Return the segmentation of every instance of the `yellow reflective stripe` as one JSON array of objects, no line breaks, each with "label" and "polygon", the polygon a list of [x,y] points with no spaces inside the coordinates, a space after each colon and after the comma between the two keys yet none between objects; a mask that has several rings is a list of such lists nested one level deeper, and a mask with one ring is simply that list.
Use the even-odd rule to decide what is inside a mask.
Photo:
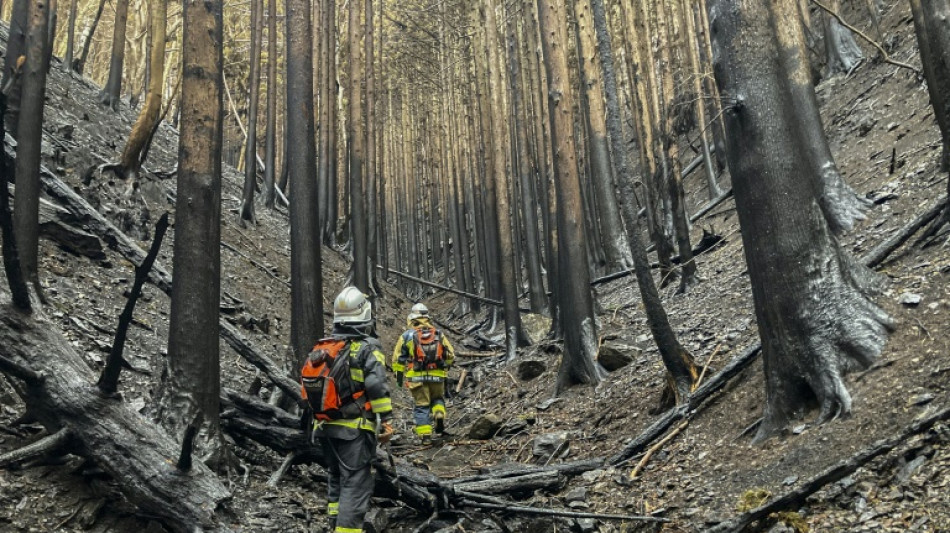
[{"label": "yellow reflective stripe", "polygon": [[431,409],[432,413],[440,413],[444,415],[445,415],[446,411],[446,409],[444,405],[440,404],[435,404]]},{"label": "yellow reflective stripe", "polygon": [[416,377],[422,377],[429,376],[443,378],[447,376],[446,370],[442,369],[434,369],[430,370],[424,371],[419,371],[411,370],[406,373],[406,377],[410,379]]},{"label": "yellow reflective stripe", "polygon": [[328,504],[327,511],[329,516],[334,516],[338,515],[339,511],[338,509],[339,507],[339,503],[337,502],[329,502]]},{"label": "yellow reflective stripe", "polygon": [[365,418],[360,418],[358,419],[346,419],[326,421],[322,424],[346,427],[354,429],[361,429],[369,431],[375,431],[375,423]]},{"label": "yellow reflective stripe", "polygon": [[385,366],[385,356],[382,352],[378,350],[373,350],[373,354],[378,362],[383,365]]},{"label": "yellow reflective stripe", "polygon": [[353,381],[360,382],[360,383],[364,382],[364,375],[363,370],[359,368],[351,367],[350,370],[350,377]]},{"label": "yellow reflective stripe", "polygon": [[355,357],[358,353],[362,345],[360,342],[354,341],[352,341],[350,347],[350,355]]},{"label": "yellow reflective stripe", "polygon": [[336,532],[334,533],[362,533],[362,529],[360,528],[349,528],[337,526],[334,531]]},{"label": "yellow reflective stripe", "polygon": [[395,373],[396,372],[404,373],[406,369],[405,370],[405,365],[404,365],[400,363],[394,362],[392,366],[392,367]]},{"label": "yellow reflective stripe", "polygon": [[384,413],[392,411],[392,404],[390,398],[386,397],[370,401],[371,408],[374,413]]},{"label": "yellow reflective stripe", "polygon": [[415,433],[420,436],[432,434],[432,425],[419,425],[415,427]]}]

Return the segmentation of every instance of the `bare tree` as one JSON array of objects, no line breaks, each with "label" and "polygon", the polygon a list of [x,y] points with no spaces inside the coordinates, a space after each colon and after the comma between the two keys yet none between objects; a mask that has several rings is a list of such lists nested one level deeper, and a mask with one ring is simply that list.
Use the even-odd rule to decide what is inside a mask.
[{"label": "bare tree", "polygon": [[263,0],[251,0],[251,20],[249,84],[248,125],[244,164],[245,178],[242,195],[241,220],[254,223],[255,219],[254,199],[257,181],[257,131],[260,88],[260,70],[263,26],[262,22],[263,14]]},{"label": "bare tree", "polygon": [[21,68],[20,60],[26,56],[28,26],[30,22],[30,8],[31,2],[27,0],[13,0],[7,44],[5,52],[4,68],[0,89],[7,97],[7,107],[5,121],[8,131],[12,137],[18,138],[18,121],[22,83]]},{"label": "bare tree", "polygon": [[39,204],[41,151],[46,84],[46,75],[48,68],[48,39],[49,5],[46,0],[36,0],[29,3],[25,60],[20,67],[22,79],[22,95],[19,116],[17,154],[15,166],[16,186],[13,220],[23,277],[32,283],[38,295],[42,298],[42,292],[39,282],[38,265]]},{"label": "bare tree", "polygon": [[100,0],[95,14],[93,19],[85,33],[85,37],[79,59],[77,60],[74,68],[78,74],[82,74],[84,69],[93,38],[105,6],[106,0]]},{"label": "bare tree", "polygon": [[158,396],[155,415],[172,436],[186,435],[188,428],[205,423],[212,440],[209,445],[216,461],[224,451],[219,428],[220,368],[219,343],[221,184],[221,161],[223,106],[223,14],[223,0],[208,0],[204,2],[184,2],[183,7],[181,125],[176,209],[172,291],[167,364]]},{"label": "bare tree", "polygon": [[589,285],[590,275],[583,253],[585,242],[580,187],[578,178],[573,135],[574,113],[574,100],[571,91],[566,51],[567,35],[565,8],[556,0],[538,0],[542,47],[549,88],[549,98],[557,200],[559,277],[569,281],[559,294],[559,308],[565,343],[557,387],[559,391],[572,384],[596,384],[601,378],[601,371],[595,360],[597,349],[597,334],[593,311],[593,303]]},{"label": "bare tree", "polygon": [[287,117],[287,136],[294,140],[294,149],[288,151],[287,167],[290,181],[291,250],[291,347],[295,356],[299,361],[323,335],[322,262],[317,204],[312,69],[313,70],[311,12],[309,0],[285,0],[286,36],[286,75],[288,110]]},{"label": "bare tree", "polygon": [[[825,42],[828,76],[844,72],[850,72],[863,59],[864,55],[861,49],[857,44],[851,31],[843,26],[835,17],[825,12],[824,17],[824,38]],[[840,12],[840,0],[830,0],[830,9],[836,12]]]},{"label": "bare tree", "polygon": [[602,67],[607,110],[607,132],[620,187],[619,201],[634,263],[634,269],[649,328],[668,373],[668,390],[674,403],[678,404],[685,400],[696,384],[699,372],[692,356],[680,343],[669,321],[651,273],[650,264],[642,238],[643,232],[634,199],[634,180],[628,153],[624,146],[620,120],[621,116],[611,40],[607,27],[607,20],[604,0],[587,0],[590,4],[597,36],[597,45]]},{"label": "bare tree", "polygon": [[367,241],[368,234],[366,206],[366,199],[364,193],[364,161],[365,141],[363,111],[363,72],[365,68],[362,51],[364,7],[363,0],[349,0],[349,73],[348,94],[349,114],[347,122],[348,143],[347,141],[349,167],[348,174],[350,209],[350,226],[353,248],[352,279],[355,286],[365,293],[369,292]]},{"label": "bare tree", "polygon": [[67,42],[62,65],[63,70],[70,71],[74,69],[75,28],[75,24],[77,16],[77,6],[78,0],[70,0],[69,5],[70,6],[67,25]]},{"label": "bare tree", "polygon": [[149,12],[151,43],[149,66],[149,80],[145,103],[132,129],[121,156],[119,172],[127,178],[135,178],[144,162],[149,138],[160,120],[163,95],[167,21],[167,2],[149,2]]},{"label": "bare tree", "polygon": [[113,33],[112,51],[110,63],[109,77],[103,89],[100,93],[100,103],[117,111],[121,93],[122,75],[124,62],[129,4],[129,0],[115,0],[115,15]]},{"label": "bare tree", "polygon": [[892,323],[889,317],[867,297],[877,278],[841,248],[822,213],[816,193],[818,184],[806,156],[807,147],[787,85],[803,81],[792,78],[781,62],[781,32],[793,31],[799,22],[780,7],[782,0],[755,1],[715,0],[710,10],[717,79],[723,97],[734,103],[726,114],[728,157],[765,362],[767,402],[756,439],[764,439],[783,429],[792,418],[817,399],[820,423],[848,413],[853,404],[842,377],[847,371],[868,366],[878,357]]},{"label": "bare tree", "polygon": [[274,207],[276,192],[276,172],[277,98],[278,89],[277,84],[277,36],[276,25],[277,14],[276,5],[278,0],[267,0],[268,4],[268,59],[267,88],[265,140],[265,163],[263,189],[264,202],[267,207]]},{"label": "bare tree", "polygon": [[[941,172],[950,171],[950,93],[947,89],[950,78],[950,29],[946,22],[950,17],[950,0],[910,0],[921,58],[931,101],[942,137],[943,147],[940,165]],[[942,217],[928,230],[928,234],[934,234],[942,224],[950,224],[950,205],[944,209]],[[950,180],[948,180],[948,197],[950,197]]]}]

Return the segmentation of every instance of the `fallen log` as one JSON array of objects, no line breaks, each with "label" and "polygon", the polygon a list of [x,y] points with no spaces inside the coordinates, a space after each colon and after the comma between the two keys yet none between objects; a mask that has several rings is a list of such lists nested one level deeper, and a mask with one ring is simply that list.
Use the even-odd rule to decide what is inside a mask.
[{"label": "fallen log", "polygon": [[575,518],[588,518],[606,520],[637,521],[663,523],[671,522],[667,518],[647,516],[615,514],[580,512],[556,509],[551,509],[522,506],[506,505],[484,502],[468,500],[462,500],[462,505],[484,509],[502,511],[510,513],[555,516]]},{"label": "fallen log", "polygon": [[61,435],[65,429],[69,437],[69,452],[85,457],[109,474],[129,501],[147,513],[157,517],[171,530],[182,532],[227,530],[216,519],[216,511],[231,495],[213,472],[199,462],[187,473],[180,472],[170,459],[179,456],[180,446],[160,426],[150,423],[125,402],[102,395],[94,385],[97,378],[54,325],[38,312],[33,317],[5,304],[0,310],[0,356],[34,372],[39,379],[23,375],[13,377],[24,381],[26,407],[52,435]]},{"label": "fallen log", "polygon": [[864,258],[864,262],[868,267],[873,268],[881,264],[885,259],[918,231],[931,221],[937,217],[948,204],[948,198],[943,198],[930,208],[912,220],[896,232],[869,252]]},{"label": "fallen log", "polygon": [[454,288],[445,286],[391,269],[386,270],[383,266],[377,265],[378,269],[405,279],[427,286],[455,294],[484,303],[499,307],[504,304],[500,301],[465,292]]},{"label": "fallen log", "polygon": [[453,483],[451,487],[457,490],[476,493],[491,494],[516,493],[532,492],[539,489],[554,490],[560,489],[565,484],[565,478],[558,471],[542,471],[516,476],[457,483]]},{"label": "fallen log", "polygon": [[740,532],[753,523],[767,517],[772,513],[796,508],[803,504],[807,497],[829,484],[838,481],[854,472],[873,459],[891,451],[912,436],[927,430],[938,422],[950,419],[950,408],[944,408],[912,423],[897,435],[880,440],[851,457],[832,466],[821,473],[807,480],[798,488],[784,495],[705,531],[709,533]]}]

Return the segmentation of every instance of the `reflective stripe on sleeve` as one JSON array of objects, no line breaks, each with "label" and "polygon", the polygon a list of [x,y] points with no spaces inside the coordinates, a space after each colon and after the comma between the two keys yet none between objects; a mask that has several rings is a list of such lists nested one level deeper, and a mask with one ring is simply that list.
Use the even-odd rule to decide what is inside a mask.
[{"label": "reflective stripe on sleeve", "polygon": [[392,411],[392,405],[390,397],[386,397],[370,401],[371,408],[374,413],[380,414],[390,412]]},{"label": "reflective stripe on sleeve", "polygon": [[364,374],[363,370],[359,368],[351,367],[350,370],[350,377],[353,381],[361,383],[364,382]]}]

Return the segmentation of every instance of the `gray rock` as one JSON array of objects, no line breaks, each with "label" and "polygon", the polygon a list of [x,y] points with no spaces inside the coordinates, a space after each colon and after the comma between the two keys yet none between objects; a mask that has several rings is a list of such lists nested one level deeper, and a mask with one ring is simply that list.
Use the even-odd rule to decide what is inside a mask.
[{"label": "gray rock", "polygon": [[479,440],[487,440],[493,438],[498,432],[502,426],[502,420],[496,415],[490,413],[481,416],[475,421],[469,430],[468,435],[469,438]]},{"label": "gray rock", "polygon": [[521,417],[517,417],[504,423],[500,431],[500,434],[505,435],[513,435],[525,430],[529,424],[525,418]]},{"label": "gray rock", "polygon": [[551,327],[552,319],[539,314],[523,314],[521,318],[523,327],[530,342],[533,345],[540,343],[547,334]]},{"label": "gray rock", "polygon": [[529,381],[538,377],[547,369],[544,361],[527,359],[519,362],[517,370],[518,378],[524,381]]},{"label": "gray rock", "polygon": [[605,344],[600,348],[597,361],[608,371],[613,372],[628,365],[641,355],[642,351],[638,348],[633,346],[618,344]]},{"label": "gray rock", "polygon": [[586,502],[588,494],[588,491],[586,487],[581,486],[573,488],[566,493],[563,497],[563,499],[566,504],[570,504],[574,502]]},{"label": "gray rock", "polygon": [[560,398],[550,398],[543,401],[536,405],[537,409],[542,411],[546,410],[556,403],[562,400]]},{"label": "gray rock", "polygon": [[906,306],[913,307],[919,305],[922,300],[922,296],[919,294],[909,292],[905,292],[901,294],[897,302]]},{"label": "gray rock", "polygon": [[931,393],[928,392],[924,393],[918,394],[912,397],[908,400],[908,404],[912,406],[920,406],[925,405],[931,402],[935,399],[935,395]]},{"label": "gray rock", "polygon": [[533,444],[533,455],[544,458],[550,457],[557,452],[561,453],[568,446],[569,438],[569,433],[565,431],[543,434],[535,438]]},{"label": "gray rock", "polygon": [[592,533],[598,531],[597,521],[593,519],[587,518],[575,519],[573,528],[571,529],[579,533]]}]

